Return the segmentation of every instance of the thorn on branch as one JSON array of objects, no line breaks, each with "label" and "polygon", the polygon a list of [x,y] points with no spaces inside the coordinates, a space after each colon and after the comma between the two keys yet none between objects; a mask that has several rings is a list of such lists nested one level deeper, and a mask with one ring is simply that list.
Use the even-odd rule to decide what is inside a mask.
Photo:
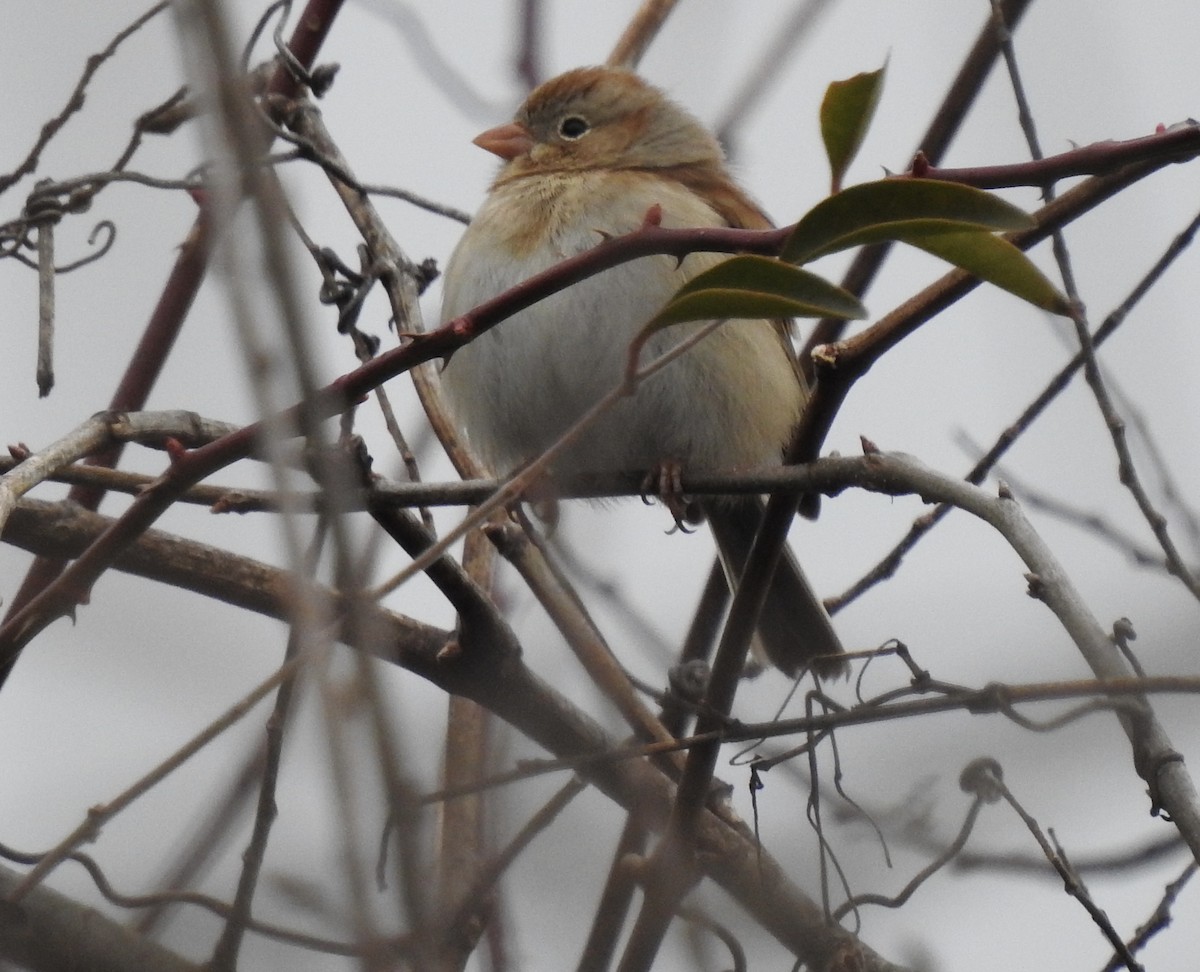
[{"label": "thorn on branch", "polygon": [[923,178],[927,176],[931,168],[931,164],[924,151],[918,151],[915,155],[909,169],[909,175],[915,178]]},{"label": "thorn on branch", "polygon": [[189,450],[179,439],[173,436],[168,436],[164,442],[164,447],[172,464],[182,461],[187,455]]}]

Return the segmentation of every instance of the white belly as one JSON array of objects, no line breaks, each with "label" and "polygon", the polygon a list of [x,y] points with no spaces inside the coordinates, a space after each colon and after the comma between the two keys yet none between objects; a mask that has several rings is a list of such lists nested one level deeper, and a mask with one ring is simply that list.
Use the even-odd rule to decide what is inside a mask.
[{"label": "white belly", "polygon": [[[451,406],[482,458],[504,473],[539,454],[620,382],[630,341],[686,280],[724,258],[718,255],[692,254],[679,267],[673,256],[648,257],[610,269],[544,300],[498,325],[454,354],[441,376]],[[606,412],[554,466],[563,472],[647,469],[664,460],[679,461],[688,469],[741,467],[777,463],[802,406],[802,394],[791,363],[771,323],[764,321],[729,321]],[[545,200],[504,198],[505,188],[493,194],[464,236],[447,267],[442,320],[448,320],[571,255],[595,247],[604,234],[617,235],[636,229],[651,204],[663,205],[665,226],[718,225],[718,217],[686,190],[671,183],[647,197],[603,201],[602,187],[591,186],[561,205],[570,225],[549,222],[544,244],[513,260],[511,239],[524,229],[510,218],[515,203],[526,209]],[[702,325],[682,325],[660,333],[643,352],[643,362]]]}]

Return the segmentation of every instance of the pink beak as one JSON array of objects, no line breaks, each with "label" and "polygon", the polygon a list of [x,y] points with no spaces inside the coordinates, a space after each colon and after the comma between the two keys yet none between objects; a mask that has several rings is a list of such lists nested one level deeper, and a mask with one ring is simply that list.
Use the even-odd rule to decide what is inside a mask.
[{"label": "pink beak", "polygon": [[533,137],[526,127],[516,122],[512,122],[488,130],[482,133],[473,140],[474,144],[494,154],[507,161],[528,153],[533,146]]}]

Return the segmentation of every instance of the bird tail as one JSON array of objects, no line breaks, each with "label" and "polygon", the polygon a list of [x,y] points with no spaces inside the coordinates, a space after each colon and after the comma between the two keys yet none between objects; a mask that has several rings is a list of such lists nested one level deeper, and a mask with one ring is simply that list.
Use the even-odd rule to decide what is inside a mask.
[{"label": "bird tail", "polygon": [[[822,604],[811,587],[789,547],[785,546],[768,589],[757,627],[758,639],[769,661],[791,678],[809,668],[825,678],[843,675],[846,670],[843,647]],[[734,589],[743,572],[763,514],[763,503],[757,499],[740,499],[705,505],[729,584]]]}]

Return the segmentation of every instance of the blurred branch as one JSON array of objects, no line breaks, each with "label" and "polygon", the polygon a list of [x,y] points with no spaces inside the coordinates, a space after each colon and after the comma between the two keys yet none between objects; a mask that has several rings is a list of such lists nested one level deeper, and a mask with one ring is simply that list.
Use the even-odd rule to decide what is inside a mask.
[{"label": "blurred branch", "polygon": [[[279,683],[273,710],[266,722],[266,741],[256,809],[250,842],[242,855],[242,869],[233,903],[209,963],[215,972],[234,972],[243,935],[249,927],[252,911],[252,904],[265,857],[268,838],[277,814],[276,795],[283,752],[283,739],[295,691],[296,679],[290,678]],[[283,662],[286,666],[297,658],[302,646],[302,640],[294,629],[289,635]]]},{"label": "blurred branch", "polygon": [[[482,927],[481,914],[485,915],[488,909],[486,902],[504,873],[539,834],[551,826],[558,816],[588,785],[582,780],[574,776],[556,792],[526,823],[501,852],[485,863],[467,885],[457,909],[449,913],[445,931],[449,938],[463,938],[459,952],[460,964],[450,967],[463,968]],[[477,926],[468,932],[472,925]]]},{"label": "blurred branch", "polygon": [[[111,904],[124,909],[153,909],[151,916],[173,906],[190,906],[202,909],[220,918],[229,919],[233,913],[230,905],[216,898],[193,891],[168,890],[139,895],[120,893],[112,884],[94,859],[80,852],[71,852],[66,859],[81,866],[91,879],[97,891]],[[345,942],[310,935],[296,929],[248,918],[245,924],[247,930],[296,947],[328,954],[351,956],[364,955],[364,949]],[[43,855],[22,853],[3,846],[0,853],[5,859],[27,864],[36,864]],[[388,948],[401,953],[408,947],[402,935],[389,941]],[[144,919],[127,931],[145,936],[148,930]],[[46,891],[40,887],[27,896],[30,901]],[[69,966],[70,972],[74,972],[79,966]],[[112,966],[123,971],[127,966]]]},{"label": "blurred branch", "polygon": [[[19,905],[5,905],[5,920],[0,923],[0,953],[8,959],[40,972],[72,972],[84,968],[98,970],[137,969],[141,972],[201,972],[201,968],[99,913],[45,887],[35,888]],[[9,869],[0,867],[0,893],[7,899],[22,879]]]},{"label": "blurred branch", "polygon": [[[251,802],[265,762],[265,752],[260,749],[246,755],[219,794],[212,792],[200,818],[189,830],[187,838],[161,870],[161,876],[148,882],[148,886],[164,889],[138,899],[134,896],[120,895],[93,873],[93,879],[107,899],[123,907],[139,907],[145,909],[130,925],[142,934],[158,936],[175,911],[172,906],[178,896],[189,894],[183,889],[192,885],[211,866],[236,833],[235,825]],[[78,860],[78,855],[73,855],[71,860]]]},{"label": "blurred branch", "polygon": [[48,852],[41,856],[37,863],[5,897],[6,904],[18,904],[82,843],[94,841],[101,831],[103,824],[110,821],[210,743],[215,738],[245,716],[272,691],[297,673],[306,659],[297,658],[287,663],[255,687],[218,719],[212,722],[165,760],[108,802],[88,808],[85,820]]},{"label": "blurred branch", "polygon": [[713,126],[716,137],[730,155],[734,154],[738,131],[746,122],[771,85],[776,82],[791,59],[807,39],[818,20],[835,0],[805,0],[797,4],[781,25],[771,31],[771,37],[764,51],[752,59],[753,66]]},{"label": "blurred branch", "polygon": [[527,92],[537,86],[544,79],[542,49],[543,30],[542,21],[542,0],[522,0],[517,4],[519,28],[515,72]]},{"label": "blurred branch", "polygon": [[496,117],[511,111],[511,101],[507,99],[490,99],[478,91],[441,52],[439,46],[412,5],[398,0],[364,0],[361,5],[375,15],[388,22],[407,47],[409,54],[434,87],[438,90],[463,114],[484,123],[495,123]]},{"label": "blurred branch", "polygon": [[[486,805],[483,794],[476,794],[441,805],[437,853],[437,911],[444,930],[439,934],[438,947],[448,969],[464,968],[491,916],[493,887],[500,874],[497,870],[488,880],[484,866],[487,849]],[[442,776],[443,785],[449,788],[478,781],[486,775],[489,763],[489,712],[474,701],[452,696],[448,702]],[[467,537],[462,564],[469,578],[483,591],[492,592],[495,550],[479,532]],[[474,641],[471,631],[458,631],[458,650],[487,650],[484,640]]]},{"label": "blurred branch", "polygon": [[642,0],[642,5],[626,27],[606,61],[607,65],[635,70],[649,46],[658,34],[667,18],[676,6],[677,0]]},{"label": "blurred branch", "polygon": [[512,563],[566,640],[570,648],[596,687],[613,705],[639,739],[650,741],[667,741],[673,738],[651,710],[643,703],[624,668],[569,584],[541,549],[530,539],[536,531],[526,520],[520,528],[490,527],[487,532],[503,556]]},{"label": "blurred branch", "polygon": [[[108,408],[114,411],[141,410],[159,376],[205,275],[211,238],[206,209],[202,203],[198,217],[184,241],[170,275]],[[294,57],[306,67],[311,67],[343,0],[310,0],[298,20],[289,45]],[[61,561],[36,560],[8,606],[4,628],[10,630],[9,623],[59,579],[65,566]],[[268,94],[295,95],[299,84],[284,64],[277,67],[267,87]],[[20,649],[0,635],[0,687],[8,677]],[[90,509],[97,509],[104,493],[88,487],[74,487],[70,499]],[[90,464],[112,467],[118,463],[122,449],[117,445],[89,458]],[[68,597],[85,595],[88,584],[76,588]]]}]

